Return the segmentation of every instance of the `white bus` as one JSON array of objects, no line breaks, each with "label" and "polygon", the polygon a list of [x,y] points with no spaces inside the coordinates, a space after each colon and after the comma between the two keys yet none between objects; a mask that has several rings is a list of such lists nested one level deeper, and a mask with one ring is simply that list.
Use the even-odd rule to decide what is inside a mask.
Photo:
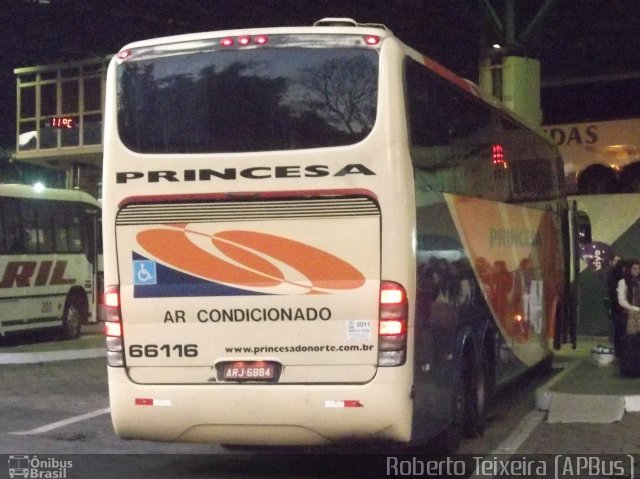
[{"label": "white bus", "polygon": [[388,440],[400,443],[421,443],[439,435],[447,451],[455,449],[464,431],[472,436],[482,432],[487,398],[497,385],[551,358],[550,344],[565,311],[568,228],[561,161],[553,144],[522,124],[493,100],[484,99],[476,87],[410,48],[382,26],[357,24],[350,19],[327,19],[313,26],[239,30],[187,35],[137,42],[124,47],[110,64],[107,83],[104,173],[105,318],[111,415],[119,437],[175,441],[206,441],[225,444],[310,445],[355,440]]},{"label": "white bus", "polygon": [[40,190],[28,185],[12,184],[0,184],[0,336],[13,332],[45,328],[58,328],[67,339],[79,336],[83,322],[97,320],[96,293],[99,271],[100,235],[100,203],[84,192],[56,189],[46,189]]}]

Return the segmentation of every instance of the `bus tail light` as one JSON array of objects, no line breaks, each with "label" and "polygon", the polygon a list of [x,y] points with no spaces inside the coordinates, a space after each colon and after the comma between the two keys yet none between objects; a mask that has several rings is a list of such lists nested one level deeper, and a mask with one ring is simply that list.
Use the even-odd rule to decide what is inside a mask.
[{"label": "bus tail light", "polygon": [[381,281],[380,298],[379,334],[378,343],[378,362],[379,366],[399,366],[405,363],[406,357],[408,310],[408,302],[405,289],[398,283],[387,281]]},{"label": "bus tail light", "polygon": [[101,311],[101,319],[104,323],[104,332],[106,339],[108,365],[114,367],[124,367],[123,343],[122,326],[120,310],[120,298],[118,286],[109,286],[105,288],[104,298]]}]

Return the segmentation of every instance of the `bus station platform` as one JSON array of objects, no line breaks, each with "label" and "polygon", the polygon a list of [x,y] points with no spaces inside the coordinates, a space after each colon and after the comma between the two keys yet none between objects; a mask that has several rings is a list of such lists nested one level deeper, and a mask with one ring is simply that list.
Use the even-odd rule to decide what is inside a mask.
[{"label": "bus station platform", "polygon": [[600,347],[611,348],[608,337],[579,336],[575,350],[570,344],[564,345],[561,350],[555,352],[553,368],[555,375],[536,391],[536,408],[548,412],[547,423],[571,423],[575,422],[594,423],[608,423],[620,421],[625,412],[640,412],[640,378],[628,378],[620,375],[617,359],[607,363],[594,352]]}]

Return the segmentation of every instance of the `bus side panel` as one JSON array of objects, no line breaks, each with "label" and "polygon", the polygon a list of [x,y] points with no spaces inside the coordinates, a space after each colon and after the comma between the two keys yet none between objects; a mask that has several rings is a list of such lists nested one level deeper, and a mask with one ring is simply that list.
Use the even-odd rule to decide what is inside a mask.
[{"label": "bus side panel", "polygon": [[462,340],[468,336],[474,344],[479,343],[490,324],[491,313],[482,292],[480,284],[472,269],[470,259],[455,223],[444,194],[417,191],[417,279],[415,321],[415,358],[414,362],[415,398],[414,437],[422,440],[429,439],[445,428],[451,420],[451,405],[455,379],[459,373]]},{"label": "bus side panel", "polygon": [[531,367],[543,360],[549,353],[550,341],[553,337],[557,302],[563,293],[564,279],[564,266],[560,227],[551,211],[452,195],[447,195],[447,201],[452,212],[475,274],[479,280],[482,293],[490,307],[495,324],[506,344],[522,364]]},{"label": "bus side panel", "polygon": [[495,357],[496,382],[501,384],[548,357],[556,304],[562,292],[563,277],[559,233],[551,215],[547,211],[472,198],[439,193],[417,191],[417,286],[414,372],[416,407],[414,421],[414,436],[428,438],[447,426],[451,419],[452,395],[461,364],[463,342],[469,340],[476,359],[485,353]]},{"label": "bus side panel", "polygon": [[61,255],[51,254],[47,255],[23,254],[21,255],[0,255],[0,335],[8,332],[57,326],[62,324],[61,319],[68,294],[71,288],[78,287],[83,289],[91,302],[92,288],[92,268],[83,254],[71,255]]}]

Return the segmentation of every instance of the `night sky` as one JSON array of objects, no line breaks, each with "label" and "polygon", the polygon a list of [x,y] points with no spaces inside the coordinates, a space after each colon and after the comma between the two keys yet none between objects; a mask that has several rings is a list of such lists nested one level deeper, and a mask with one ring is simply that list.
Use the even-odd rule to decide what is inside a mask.
[{"label": "night sky", "polygon": [[[0,11],[0,120],[0,147],[11,149],[15,146],[15,68],[103,56],[114,53],[129,42],[158,36],[233,28],[290,25],[310,25],[316,20],[328,16],[353,18],[360,22],[383,23],[405,42],[465,77],[477,82],[478,58],[494,42],[504,42],[504,35],[489,22],[478,0],[186,0],[179,1],[153,0],[5,0]],[[557,123],[566,120],[640,116],[640,101],[630,101],[631,97],[640,93],[640,0],[555,0],[543,19],[518,47],[518,53],[541,60],[542,80],[588,78],[590,83],[543,89],[542,97],[546,123]],[[516,0],[516,35],[524,32],[546,0]],[[504,21],[504,0],[489,0],[499,18]],[[611,78],[612,75],[632,77],[624,81],[593,81],[599,77]]]}]

